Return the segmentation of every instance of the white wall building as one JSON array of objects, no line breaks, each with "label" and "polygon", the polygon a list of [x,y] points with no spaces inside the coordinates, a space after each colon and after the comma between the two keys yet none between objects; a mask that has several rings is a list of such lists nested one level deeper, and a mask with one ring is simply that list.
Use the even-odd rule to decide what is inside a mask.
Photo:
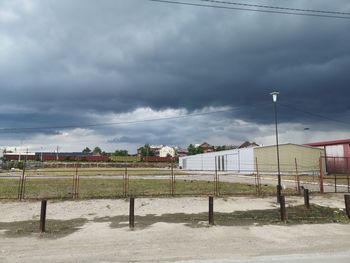
[{"label": "white wall building", "polygon": [[168,156],[175,157],[175,149],[171,147],[167,146],[163,146],[165,147],[160,148],[159,153],[159,157],[166,157]]},{"label": "white wall building", "polygon": [[236,149],[224,151],[214,152],[182,157],[179,158],[179,165],[182,169],[189,170],[201,170],[214,171],[217,167],[217,170],[222,171],[233,171],[245,173],[255,172],[254,157],[254,148],[243,148],[241,149]]},{"label": "white wall building", "polygon": [[[183,157],[179,157],[179,166],[185,170],[194,170],[213,171],[217,169],[219,171],[230,171],[238,173],[254,173],[258,166],[259,172],[272,173],[277,172],[277,150],[275,145],[263,146],[248,148],[244,148],[222,151],[201,154]],[[280,171],[287,174],[294,173],[297,169],[301,172],[311,174],[319,171],[320,156],[324,156],[324,151],[325,150],[307,146],[292,144],[284,144],[279,145]]]}]

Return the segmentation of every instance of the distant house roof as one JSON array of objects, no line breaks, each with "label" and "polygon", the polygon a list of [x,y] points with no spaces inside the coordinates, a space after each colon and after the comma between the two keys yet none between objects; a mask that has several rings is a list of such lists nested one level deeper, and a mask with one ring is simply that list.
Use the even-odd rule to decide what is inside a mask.
[{"label": "distant house roof", "polygon": [[259,146],[257,143],[253,142],[246,141],[237,148],[246,148]]},{"label": "distant house roof", "polygon": [[341,140],[327,141],[311,143],[305,144],[304,145],[316,147],[325,146],[335,145],[344,144],[350,144],[350,139],[345,139]]},{"label": "distant house roof", "polygon": [[206,142],[203,143],[199,146],[203,148],[208,148],[212,146],[208,143]]}]

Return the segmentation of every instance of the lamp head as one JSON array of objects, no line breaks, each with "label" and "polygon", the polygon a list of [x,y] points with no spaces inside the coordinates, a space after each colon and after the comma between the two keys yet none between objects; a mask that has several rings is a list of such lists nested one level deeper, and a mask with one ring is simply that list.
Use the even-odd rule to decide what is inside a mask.
[{"label": "lamp head", "polygon": [[272,95],[273,101],[273,102],[277,102],[277,97],[279,94],[280,93],[275,91],[269,94]]}]

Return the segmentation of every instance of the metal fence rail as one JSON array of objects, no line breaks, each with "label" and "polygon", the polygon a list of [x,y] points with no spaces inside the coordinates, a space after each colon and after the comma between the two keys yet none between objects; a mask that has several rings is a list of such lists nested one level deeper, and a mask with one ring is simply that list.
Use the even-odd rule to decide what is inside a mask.
[{"label": "metal fence rail", "polygon": [[[186,171],[175,169],[174,163],[165,169],[145,168],[82,168],[78,167],[63,169],[26,170],[13,172],[0,176],[0,199],[35,199],[48,198],[65,199],[94,198],[124,198],[132,196],[164,196],[187,195],[209,195],[213,196],[228,195],[274,195],[277,182],[277,173],[261,170],[256,159],[255,161],[256,171],[243,174],[236,171],[194,171]],[[282,175],[282,184],[285,188],[284,194],[301,194],[302,188],[307,188],[314,192],[350,192],[349,173],[335,174],[328,173],[321,157],[319,171],[307,171],[298,166],[296,159],[294,170],[289,170]]]}]

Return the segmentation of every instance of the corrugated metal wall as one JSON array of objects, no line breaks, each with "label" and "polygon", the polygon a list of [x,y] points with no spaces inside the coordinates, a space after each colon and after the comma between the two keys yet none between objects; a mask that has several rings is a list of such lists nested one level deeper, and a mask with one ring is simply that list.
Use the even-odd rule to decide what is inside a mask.
[{"label": "corrugated metal wall", "polygon": [[[292,144],[286,144],[282,145],[279,145],[280,167],[280,171],[286,173],[293,173],[296,171],[295,160],[296,158],[299,172],[306,172],[319,171],[319,161],[321,154],[324,155],[324,151],[322,149]],[[277,152],[276,146],[267,146],[265,147],[256,147],[254,153],[257,160],[259,171],[264,172],[277,172]]]},{"label": "corrugated metal wall", "polygon": [[237,149],[225,151],[215,152],[183,157],[179,157],[179,166],[187,170],[195,170],[214,171],[216,168],[221,171],[251,172],[255,171],[254,170],[254,148],[246,148],[242,149]]}]

